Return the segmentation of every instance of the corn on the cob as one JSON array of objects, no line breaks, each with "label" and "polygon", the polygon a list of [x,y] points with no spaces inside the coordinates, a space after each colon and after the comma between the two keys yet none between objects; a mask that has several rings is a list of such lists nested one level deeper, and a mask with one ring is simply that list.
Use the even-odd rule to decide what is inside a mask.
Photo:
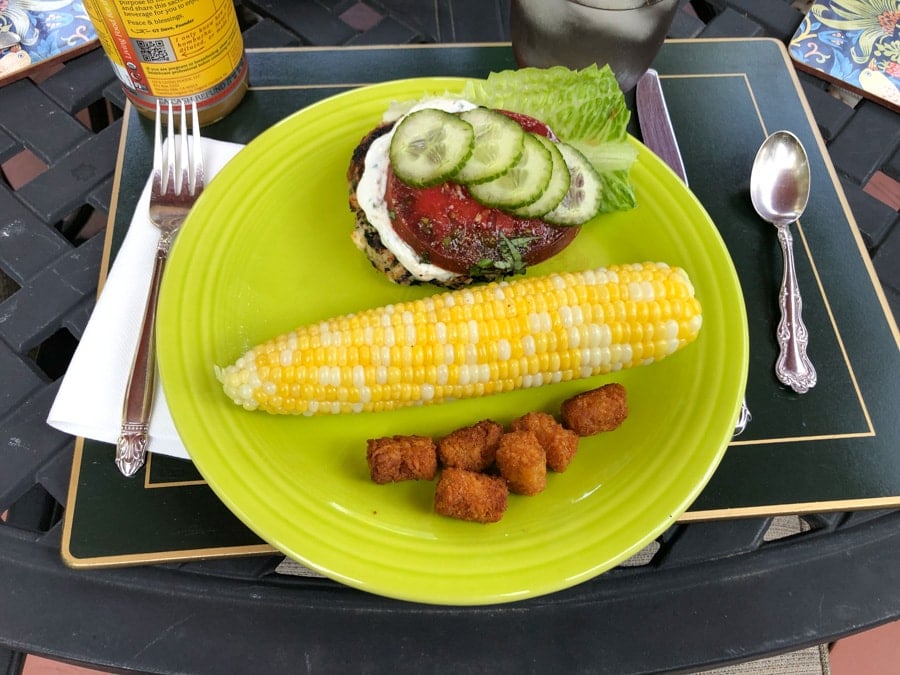
[{"label": "corn on the cob", "polygon": [[300,328],[251,349],[233,365],[215,370],[229,398],[246,409],[261,409],[272,413],[313,414],[377,411],[484,395],[600,374],[661,359],[695,339],[702,323],[701,308],[686,272],[662,263],[645,263],[493,283],[338,317]]}]

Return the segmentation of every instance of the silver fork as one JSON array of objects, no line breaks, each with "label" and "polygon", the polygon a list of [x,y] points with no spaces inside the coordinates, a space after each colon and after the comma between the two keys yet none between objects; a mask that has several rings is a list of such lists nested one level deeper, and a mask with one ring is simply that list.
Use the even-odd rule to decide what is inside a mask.
[{"label": "silver fork", "polygon": [[175,145],[173,103],[168,104],[167,138],[162,141],[160,104],[157,100],[155,127],[152,180],[149,211],[150,219],[160,232],[151,281],[138,342],[124,399],[121,431],[117,443],[115,463],[125,477],[134,475],[144,463],[149,439],[148,430],[155,386],[156,364],[155,325],[159,290],[170,247],[187,214],[204,187],[204,175],[198,117],[195,103],[191,105],[192,123],[192,140],[189,147],[186,126],[186,107],[182,101],[179,145]]}]

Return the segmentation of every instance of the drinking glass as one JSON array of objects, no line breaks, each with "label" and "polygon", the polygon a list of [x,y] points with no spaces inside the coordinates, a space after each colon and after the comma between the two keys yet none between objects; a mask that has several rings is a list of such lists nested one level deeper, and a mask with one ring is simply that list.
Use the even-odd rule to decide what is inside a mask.
[{"label": "drinking glass", "polygon": [[515,58],[519,66],[549,67],[555,65],[563,65],[573,69],[581,69],[593,63],[610,65],[623,92],[630,91],[652,62],[663,42],[678,6],[678,0],[511,0],[510,29]]}]

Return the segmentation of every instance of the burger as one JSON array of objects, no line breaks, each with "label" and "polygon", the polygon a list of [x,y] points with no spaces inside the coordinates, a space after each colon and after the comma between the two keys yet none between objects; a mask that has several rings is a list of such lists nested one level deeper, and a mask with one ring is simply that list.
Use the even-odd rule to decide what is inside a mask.
[{"label": "burger", "polygon": [[373,266],[395,283],[406,285],[428,283],[448,288],[458,288],[474,282],[491,281],[519,273],[563,251],[576,237],[581,226],[600,212],[601,179],[589,161],[574,147],[560,140],[544,122],[525,114],[475,105],[464,99],[436,98],[420,102],[397,120],[380,124],[364,137],[353,152],[347,175],[350,192],[349,205],[356,218],[351,240],[367,256]]}]

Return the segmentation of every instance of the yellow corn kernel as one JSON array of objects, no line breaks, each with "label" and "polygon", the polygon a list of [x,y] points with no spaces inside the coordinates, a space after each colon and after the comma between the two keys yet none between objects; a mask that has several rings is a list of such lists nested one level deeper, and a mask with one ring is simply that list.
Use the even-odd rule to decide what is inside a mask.
[{"label": "yellow corn kernel", "polygon": [[261,409],[273,413],[309,415],[388,410],[513,390],[610,372],[662,359],[696,339],[702,323],[701,307],[686,272],[662,263],[645,263],[498,282],[373,309],[304,326],[251,349],[230,366],[215,371],[228,397],[248,410]]}]

